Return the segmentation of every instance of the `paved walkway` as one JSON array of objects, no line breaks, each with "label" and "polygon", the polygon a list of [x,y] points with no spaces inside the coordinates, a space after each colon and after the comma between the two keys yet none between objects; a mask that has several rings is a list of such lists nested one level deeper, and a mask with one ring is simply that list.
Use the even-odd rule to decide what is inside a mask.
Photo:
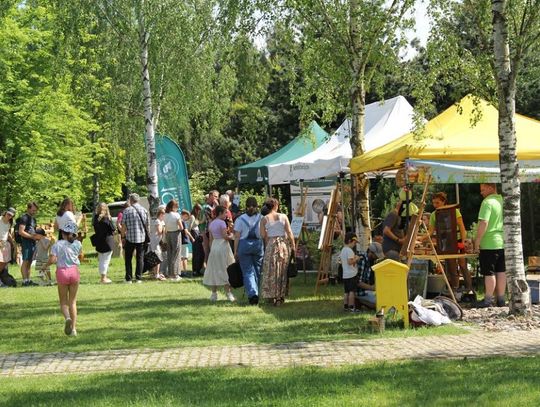
[{"label": "paved walkway", "polygon": [[283,344],[194,347],[159,350],[125,350],[77,353],[48,353],[0,354],[0,376],[16,376],[123,371],[175,370],[187,368],[212,367],[257,367],[272,368],[302,366],[335,366],[354,363],[360,364],[385,360],[424,359],[439,359],[503,355],[512,356],[540,354],[540,329],[531,331],[493,332],[474,331],[468,334],[461,335],[382,339],[334,341],[330,342],[300,342]]}]

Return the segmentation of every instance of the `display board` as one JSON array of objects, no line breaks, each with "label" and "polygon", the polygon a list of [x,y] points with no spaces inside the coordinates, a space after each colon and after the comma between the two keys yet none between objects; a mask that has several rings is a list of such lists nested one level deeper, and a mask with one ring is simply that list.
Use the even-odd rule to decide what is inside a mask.
[{"label": "display board", "polygon": [[458,253],[457,242],[457,228],[456,209],[459,205],[449,205],[437,209],[435,213],[435,226],[437,241],[437,254],[454,254]]},{"label": "display board", "polygon": [[[303,182],[302,185],[309,188],[305,197],[305,201],[304,224],[312,228],[321,226],[324,216],[330,200],[331,193],[336,184],[337,183],[334,181],[323,180],[325,181],[315,181]],[[290,185],[291,197],[291,207],[294,213],[298,212],[298,209],[302,203],[302,191],[299,183],[292,182]]]}]

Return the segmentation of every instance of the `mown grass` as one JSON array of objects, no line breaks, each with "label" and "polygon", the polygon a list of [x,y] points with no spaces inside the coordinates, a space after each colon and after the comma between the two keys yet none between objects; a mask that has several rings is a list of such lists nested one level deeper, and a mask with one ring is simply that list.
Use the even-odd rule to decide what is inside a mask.
[{"label": "mown grass", "polygon": [[329,368],[302,367],[273,370],[244,368],[199,369],[168,372],[148,372],[13,378],[0,378],[0,405],[13,406],[160,406],[338,406],[358,405],[385,406],[461,406],[465,405],[484,406],[540,406],[540,382],[539,357],[524,358],[503,358],[468,360],[396,362]]},{"label": "mown grass", "polygon": [[[136,348],[158,348],[255,343],[277,343],[297,341],[332,340],[379,336],[368,330],[367,321],[373,313],[349,314],[342,312],[342,288],[338,286],[323,287],[320,296],[314,296],[315,275],[300,275],[291,281],[291,296],[281,308],[266,305],[255,307],[247,305],[242,289],[234,290],[239,302],[234,305],[225,301],[223,294],[216,305],[208,301],[210,291],[202,285],[201,279],[187,279],[180,283],[148,281],[140,285],[126,285],[122,283],[124,274],[123,259],[113,258],[110,275],[115,284],[98,285],[97,258],[88,249],[87,262],[81,266],[81,282],[78,298],[79,317],[77,338],[68,338],[63,333],[63,321],[59,311],[56,287],[24,287],[0,290],[0,324],[3,333],[0,349],[1,353],[70,351],[75,352],[98,350]],[[409,336],[460,333],[462,329],[452,326],[433,329],[401,330],[398,324],[391,325],[384,335],[402,337]],[[11,273],[18,276],[19,271],[12,268]]]}]

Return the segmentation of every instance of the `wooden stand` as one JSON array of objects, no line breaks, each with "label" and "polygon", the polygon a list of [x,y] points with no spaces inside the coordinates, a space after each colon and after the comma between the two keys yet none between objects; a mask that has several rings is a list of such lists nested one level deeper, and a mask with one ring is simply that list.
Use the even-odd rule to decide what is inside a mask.
[{"label": "wooden stand", "polygon": [[321,236],[319,246],[321,253],[315,290],[315,295],[317,295],[320,284],[327,284],[329,280],[329,273],[332,254],[334,229],[336,220],[336,215],[339,196],[339,185],[336,185],[331,194],[327,215],[324,216],[321,232]]},{"label": "wooden stand", "polygon": [[[401,256],[407,258],[407,266],[410,268],[414,255],[414,248],[420,227],[423,227],[427,232],[427,228],[422,219],[426,201],[427,189],[432,178],[428,175],[426,178],[418,215],[412,216],[408,227],[406,240],[402,247]],[[435,260],[437,270],[442,273],[445,282],[453,301],[457,303],[453,290],[447,278],[441,261],[430,237],[428,239],[430,246],[430,254]]]}]

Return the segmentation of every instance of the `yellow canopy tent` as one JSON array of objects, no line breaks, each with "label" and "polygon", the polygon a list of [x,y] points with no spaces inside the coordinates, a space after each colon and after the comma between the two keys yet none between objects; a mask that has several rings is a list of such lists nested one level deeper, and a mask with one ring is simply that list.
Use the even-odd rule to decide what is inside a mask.
[{"label": "yellow canopy tent", "polygon": [[[428,122],[420,135],[408,134],[370,152],[353,158],[350,163],[351,173],[359,173],[399,168],[406,162],[415,164],[420,163],[432,167],[445,166],[446,171],[455,171],[447,180],[439,179],[439,182],[480,182],[485,179],[462,177],[464,171],[469,174],[478,170],[477,174],[495,172],[498,178],[499,141],[498,136],[498,112],[496,108],[482,100],[475,106],[472,96],[468,95],[461,100],[458,105],[452,106]],[[522,168],[534,169],[535,174],[540,172],[540,122],[521,115],[516,115],[517,151]],[[472,125],[472,119],[477,111],[481,112],[481,119]],[[462,173],[456,177],[458,167]]]}]

